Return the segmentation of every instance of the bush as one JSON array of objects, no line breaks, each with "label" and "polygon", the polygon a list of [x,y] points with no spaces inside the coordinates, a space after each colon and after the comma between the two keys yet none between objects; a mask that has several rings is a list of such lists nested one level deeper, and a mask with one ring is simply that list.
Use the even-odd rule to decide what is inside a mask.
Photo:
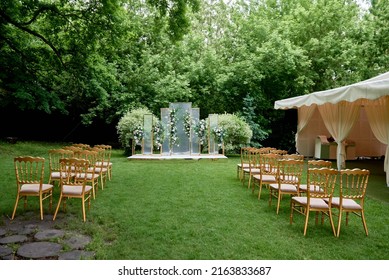
[{"label": "bush", "polygon": [[234,114],[222,114],[218,116],[218,126],[224,130],[224,145],[226,153],[234,153],[239,152],[241,147],[246,145],[250,143],[253,133],[249,125],[245,122],[243,118],[238,116]]},{"label": "bush", "polygon": [[[119,136],[119,140],[123,148],[131,148],[131,140],[134,140],[134,132],[143,130],[143,119],[145,114],[152,114],[150,110],[146,108],[138,108],[128,112],[120,119],[116,128]],[[155,123],[157,122],[157,118],[153,114],[153,122]]]}]

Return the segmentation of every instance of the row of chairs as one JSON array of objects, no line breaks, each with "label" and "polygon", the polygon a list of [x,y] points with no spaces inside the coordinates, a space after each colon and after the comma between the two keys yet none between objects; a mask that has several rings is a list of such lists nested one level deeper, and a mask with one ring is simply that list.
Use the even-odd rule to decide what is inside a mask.
[{"label": "row of chairs", "polygon": [[89,176],[87,178],[87,182],[93,185],[93,198],[95,198],[99,185],[101,189],[104,189],[104,185],[107,179],[111,181],[112,169],[112,163],[110,160],[112,151],[112,147],[109,145],[96,145],[92,147],[86,144],[74,144],[70,146],[66,146],[60,149],[49,150],[49,160],[50,174],[49,183],[54,184],[60,181],[61,178],[59,174],[60,168],[59,159],[64,158],[69,158],[74,157],[88,160],[90,164]]},{"label": "row of chairs", "polygon": [[[325,215],[329,217],[332,230],[334,235],[339,237],[342,219],[342,214],[346,212],[346,226],[348,223],[350,213],[357,214],[361,219],[367,237],[368,233],[364,212],[364,203],[368,179],[370,174],[369,170],[363,169],[344,169],[339,171],[332,168],[332,162],[323,160],[308,160],[306,163],[301,155],[288,155],[287,153],[271,152],[277,149],[269,149],[243,148],[241,155],[242,160],[239,165],[240,179],[244,182],[245,173],[249,175],[249,182],[248,187],[251,187],[253,194],[258,187],[258,201],[260,198],[263,184],[269,191],[269,207],[272,203],[272,198],[276,198],[277,202],[276,213],[278,214],[283,195],[291,195],[290,212],[290,224],[293,224],[293,216],[295,212],[299,213],[305,216],[304,235],[306,235],[310,212],[316,212],[316,225],[318,222],[318,213],[322,214],[321,223],[323,224]],[[338,218],[337,229],[335,229],[332,210],[338,209]],[[302,182],[302,178],[304,171],[307,176],[307,182]],[[248,161],[244,162],[245,157]]]},{"label": "row of chairs", "polygon": [[97,145],[93,147],[83,144],[77,144],[71,146],[49,150],[49,178],[48,183],[44,183],[45,177],[45,158],[41,157],[23,156],[14,158],[14,162],[17,187],[17,197],[11,219],[14,219],[18,205],[20,199],[24,199],[24,209],[27,205],[27,197],[32,196],[39,197],[40,211],[40,219],[43,220],[43,201],[48,198],[50,211],[52,207],[53,190],[56,184],[60,189],[60,197],[53,218],[55,220],[62,201],[65,211],[67,198],[80,198],[82,201],[82,211],[83,221],[86,222],[85,202],[90,209],[91,195],[94,199],[99,185],[103,188],[106,178],[111,181],[112,173],[112,164],[110,160],[112,149],[111,145]]}]

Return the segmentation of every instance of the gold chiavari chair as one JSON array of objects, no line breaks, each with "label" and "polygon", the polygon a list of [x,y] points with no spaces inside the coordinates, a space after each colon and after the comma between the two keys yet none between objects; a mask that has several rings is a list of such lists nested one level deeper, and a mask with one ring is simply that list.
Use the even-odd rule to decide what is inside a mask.
[{"label": "gold chiavari chair", "polygon": [[305,216],[304,235],[305,236],[307,231],[310,212],[316,212],[316,225],[318,222],[318,213],[322,213],[322,225],[324,215],[328,216],[330,220],[330,223],[334,236],[336,236],[335,228],[331,210],[332,198],[337,180],[338,170],[324,167],[322,168],[309,168],[307,175],[307,189],[306,196],[295,196],[291,198],[291,203],[290,224],[293,224],[293,213],[297,212]]},{"label": "gold chiavari chair", "polygon": [[83,221],[86,222],[86,216],[85,203],[88,202],[88,209],[90,209],[91,193],[93,191],[93,187],[90,185],[88,185],[87,176],[83,176],[88,172],[89,166],[89,161],[84,159],[74,158],[65,158],[60,160],[60,166],[61,178],[63,178],[60,182],[61,191],[60,196],[53,218],[54,221],[57,216],[61,203],[63,203],[64,211],[66,211],[66,205],[67,199],[77,198],[81,199],[82,205],[82,213]]},{"label": "gold chiavari chair", "polygon": [[339,196],[333,197],[332,200],[331,207],[339,210],[337,231],[337,235],[339,238],[343,212],[346,213],[346,226],[348,225],[350,213],[354,214],[360,217],[365,231],[366,236],[368,236],[368,231],[364,211],[366,190],[370,173],[370,170],[356,168],[354,169],[344,169],[339,171],[340,181],[340,185]]},{"label": "gold chiavari chair", "polygon": [[14,158],[14,164],[16,179],[17,191],[17,195],[15,204],[11,219],[12,220],[14,219],[18,204],[19,200],[24,197],[24,210],[27,206],[27,198],[30,196],[39,197],[40,219],[43,220],[43,201],[49,198],[49,207],[51,211],[52,205],[53,184],[43,184],[44,176],[44,171],[45,159],[41,157],[22,156]]},{"label": "gold chiavari chair", "polygon": [[270,194],[269,195],[269,206],[271,206],[273,197],[277,198],[277,208],[276,213],[279,214],[280,203],[283,195],[298,196],[300,195],[299,190],[299,186],[301,182],[302,175],[304,167],[304,160],[282,159],[277,162],[278,164],[277,183],[273,183],[269,185]]}]

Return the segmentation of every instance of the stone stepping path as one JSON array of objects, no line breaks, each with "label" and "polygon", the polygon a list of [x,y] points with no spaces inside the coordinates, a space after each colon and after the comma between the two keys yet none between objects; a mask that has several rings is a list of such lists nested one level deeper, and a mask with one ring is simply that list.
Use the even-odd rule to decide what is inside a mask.
[{"label": "stone stepping path", "polygon": [[17,255],[23,258],[28,259],[43,259],[53,257],[58,257],[62,249],[62,245],[57,243],[49,242],[34,242],[30,243],[27,243],[22,245],[17,251]]},{"label": "stone stepping path", "polygon": [[25,221],[17,217],[12,222],[7,218],[3,218],[4,223],[0,223],[0,260],[27,259],[35,259],[39,260],[46,259],[71,260],[94,259],[94,252],[85,251],[85,247],[91,242],[91,237],[77,233],[64,230],[54,229],[54,224],[52,220],[52,216],[47,215],[43,221]]}]

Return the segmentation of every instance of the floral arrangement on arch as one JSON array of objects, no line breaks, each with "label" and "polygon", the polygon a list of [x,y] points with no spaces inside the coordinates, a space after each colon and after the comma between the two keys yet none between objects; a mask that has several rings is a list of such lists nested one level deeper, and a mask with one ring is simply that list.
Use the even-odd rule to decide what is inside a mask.
[{"label": "floral arrangement on arch", "polygon": [[184,126],[185,134],[186,134],[189,139],[191,135],[192,119],[190,112],[187,111],[184,116]]},{"label": "floral arrangement on arch", "polygon": [[199,142],[202,146],[205,143],[206,137],[207,124],[205,120],[199,120],[194,126],[193,128],[194,132],[199,138]]},{"label": "floral arrangement on arch", "polygon": [[215,137],[215,140],[219,147],[221,147],[223,143],[225,135],[225,132],[223,128],[219,127],[215,127],[214,129],[213,127],[213,133]]},{"label": "floral arrangement on arch", "polygon": [[135,140],[135,144],[137,145],[141,145],[142,143],[143,138],[144,134],[143,128],[139,123],[138,125],[134,131],[133,132],[133,139]]},{"label": "floral arrangement on arch", "polygon": [[154,138],[154,142],[158,149],[160,149],[164,140],[164,128],[161,122],[159,121],[158,121],[154,124],[153,128]]},{"label": "floral arrangement on arch", "polygon": [[177,113],[177,109],[174,109],[174,108],[170,110],[169,117],[169,131],[168,136],[169,134],[169,138],[170,150],[175,145],[179,146],[177,132],[177,124],[178,120]]}]

